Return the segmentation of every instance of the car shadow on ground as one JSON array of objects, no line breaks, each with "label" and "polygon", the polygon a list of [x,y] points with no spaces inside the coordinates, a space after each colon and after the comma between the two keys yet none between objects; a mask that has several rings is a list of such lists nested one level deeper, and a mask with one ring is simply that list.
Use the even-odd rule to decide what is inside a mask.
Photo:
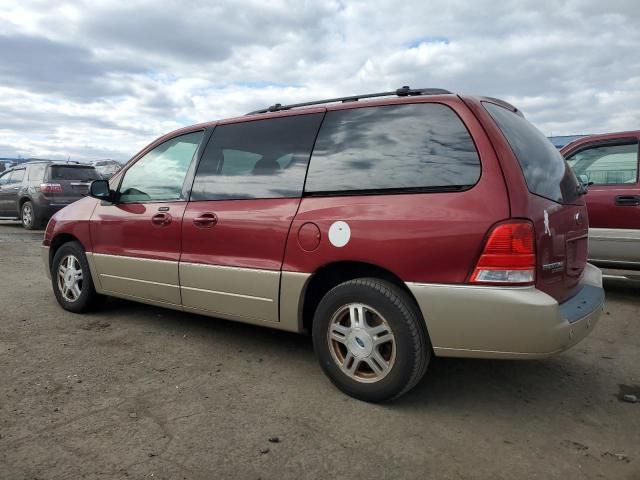
[{"label": "car shadow on ground", "polygon": [[[453,412],[461,410],[478,414],[499,413],[502,408],[525,412],[534,407],[538,413],[556,414],[563,405],[588,405],[592,402],[608,401],[613,393],[606,390],[594,369],[594,353],[578,346],[566,353],[542,360],[489,360],[433,358],[426,375],[413,390],[386,407],[404,411],[431,409],[449,409]],[[243,352],[259,352],[282,358],[288,365],[303,365],[316,375],[323,375],[316,362],[310,337],[256,326],[148,306],[111,298],[101,314],[112,319],[124,315],[123,322],[140,322],[155,331],[174,331],[178,335],[192,335],[211,339]],[[617,284],[611,287],[615,295],[627,295],[636,287]],[[325,388],[332,388],[327,380]]]}]

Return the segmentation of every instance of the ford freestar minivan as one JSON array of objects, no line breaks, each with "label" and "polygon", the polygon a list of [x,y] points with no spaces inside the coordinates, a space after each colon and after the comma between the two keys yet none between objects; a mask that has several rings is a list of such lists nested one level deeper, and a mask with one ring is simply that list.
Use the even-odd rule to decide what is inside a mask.
[{"label": "ford freestar minivan", "polygon": [[106,294],[164,307],[297,332],[311,332],[319,363],[334,384],[350,395],[369,401],[382,401],[403,395],[421,379],[432,356],[537,359],[563,351],[586,337],[600,316],[604,299],[600,271],[586,262],[588,222],[582,186],[553,145],[511,105],[493,98],[459,96],[440,89],[412,90],[406,86],[396,91],[269,108],[241,117],[187,127],[163,136],[141,151],[114,178],[92,182],[90,196],[57,213],[47,225],[42,257],[58,302],[67,310],[81,313],[97,306]]}]

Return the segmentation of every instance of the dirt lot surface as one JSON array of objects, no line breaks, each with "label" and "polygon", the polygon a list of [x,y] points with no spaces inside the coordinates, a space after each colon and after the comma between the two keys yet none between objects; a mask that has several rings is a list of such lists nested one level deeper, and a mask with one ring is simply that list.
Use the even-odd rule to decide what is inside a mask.
[{"label": "dirt lot surface", "polygon": [[418,388],[395,403],[379,406],[350,399],[332,387],[315,362],[310,338],[111,299],[100,313],[82,316],[64,312],[55,302],[38,253],[42,232],[27,233],[19,225],[0,223],[0,479],[115,478],[192,479],[238,478],[261,479],[341,478],[500,479],[640,479],[640,404],[621,401],[624,393],[640,393],[640,283],[608,280],[606,314],[592,335],[570,351],[547,360],[522,362],[436,359]]}]

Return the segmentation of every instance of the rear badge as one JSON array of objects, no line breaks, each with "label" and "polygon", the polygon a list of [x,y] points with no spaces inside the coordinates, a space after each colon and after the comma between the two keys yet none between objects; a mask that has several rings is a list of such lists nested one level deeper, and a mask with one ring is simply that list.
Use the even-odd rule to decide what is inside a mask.
[{"label": "rear badge", "polygon": [[560,272],[564,270],[564,262],[560,261],[562,262],[557,262],[546,264],[542,264],[544,265],[542,267],[544,271],[550,271],[554,273]]},{"label": "rear badge", "polygon": [[337,221],[332,224],[329,229],[328,235],[330,243],[334,246],[339,248],[345,246],[349,242],[350,238],[350,227],[346,222],[342,221]]},{"label": "rear badge", "polygon": [[575,221],[577,225],[581,225],[582,223],[582,216],[580,212],[579,212],[575,214]]}]

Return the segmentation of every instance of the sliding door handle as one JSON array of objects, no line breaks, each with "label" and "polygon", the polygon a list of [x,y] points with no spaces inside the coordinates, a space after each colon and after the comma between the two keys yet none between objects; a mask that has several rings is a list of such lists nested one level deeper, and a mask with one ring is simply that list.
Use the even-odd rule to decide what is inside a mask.
[{"label": "sliding door handle", "polygon": [[218,219],[216,214],[211,212],[206,212],[197,217],[193,219],[193,223],[200,228],[208,228],[212,227],[217,224]]}]

